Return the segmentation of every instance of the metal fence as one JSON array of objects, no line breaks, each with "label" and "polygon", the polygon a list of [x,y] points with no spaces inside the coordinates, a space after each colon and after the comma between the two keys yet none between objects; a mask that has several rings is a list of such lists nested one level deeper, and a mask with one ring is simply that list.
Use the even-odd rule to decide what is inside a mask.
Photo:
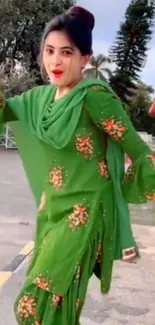
[{"label": "metal fence", "polygon": [[11,128],[7,123],[4,127],[4,129],[2,133],[1,135],[0,133],[0,147],[3,147],[7,149],[17,149],[16,142],[15,144],[15,139],[12,132]]}]

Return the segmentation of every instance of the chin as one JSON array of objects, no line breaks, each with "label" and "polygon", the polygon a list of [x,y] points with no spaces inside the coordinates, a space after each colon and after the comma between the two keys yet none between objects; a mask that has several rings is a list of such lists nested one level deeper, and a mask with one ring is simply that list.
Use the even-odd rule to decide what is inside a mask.
[{"label": "chin", "polygon": [[60,87],[65,86],[65,82],[64,84],[63,80],[59,80],[54,78],[50,78],[50,83],[56,86]]}]

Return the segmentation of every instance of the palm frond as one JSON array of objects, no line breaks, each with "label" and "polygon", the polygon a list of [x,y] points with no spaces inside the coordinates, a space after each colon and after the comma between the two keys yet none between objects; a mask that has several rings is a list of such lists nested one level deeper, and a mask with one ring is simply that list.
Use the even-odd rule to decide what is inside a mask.
[{"label": "palm frond", "polygon": [[85,69],[83,73],[85,75],[83,76],[90,77],[95,77],[96,71],[97,70],[93,67],[91,68]]},{"label": "palm frond", "polygon": [[101,71],[99,71],[98,74],[98,78],[103,81],[108,82],[106,77],[103,75]]},{"label": "palm frond", "polygon": [[96,58],[93,56],[91,56],[89,62],[91,66],[96,67]]},{"label": "palm frond", "polygon": [[108,77],[111,77],[112,75],[112,71],[108,68],[101,68],[101,70],[100,68],[101,72],[106,73]]}]

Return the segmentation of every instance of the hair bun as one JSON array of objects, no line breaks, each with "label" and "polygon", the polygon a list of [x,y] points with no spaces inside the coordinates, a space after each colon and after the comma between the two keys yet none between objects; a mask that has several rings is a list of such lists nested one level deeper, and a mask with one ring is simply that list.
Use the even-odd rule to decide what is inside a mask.
[{"label": "hair bun", "polygon": [[95,19],[93,14],[89,11],[81,7],[77,6],[74,6],[68,9],[70,10],[67,11],[67,15],[74,16],[78,18],[83,20],[83,21],[87,22],[88,27],[89,27],[92,31],[95,25]]}]

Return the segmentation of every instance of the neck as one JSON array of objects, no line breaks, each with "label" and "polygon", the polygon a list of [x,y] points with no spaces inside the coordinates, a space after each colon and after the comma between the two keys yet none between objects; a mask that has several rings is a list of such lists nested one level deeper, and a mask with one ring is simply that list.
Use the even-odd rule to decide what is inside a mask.
[{"label": "neck", "polygon": [[83,80],[83,76],[82,76],[77,80],[68,85],[60,87],[57,87],[56,95],[55,96],[55,100],[57,100],[63,97],[67,94],[76,86]]}]

